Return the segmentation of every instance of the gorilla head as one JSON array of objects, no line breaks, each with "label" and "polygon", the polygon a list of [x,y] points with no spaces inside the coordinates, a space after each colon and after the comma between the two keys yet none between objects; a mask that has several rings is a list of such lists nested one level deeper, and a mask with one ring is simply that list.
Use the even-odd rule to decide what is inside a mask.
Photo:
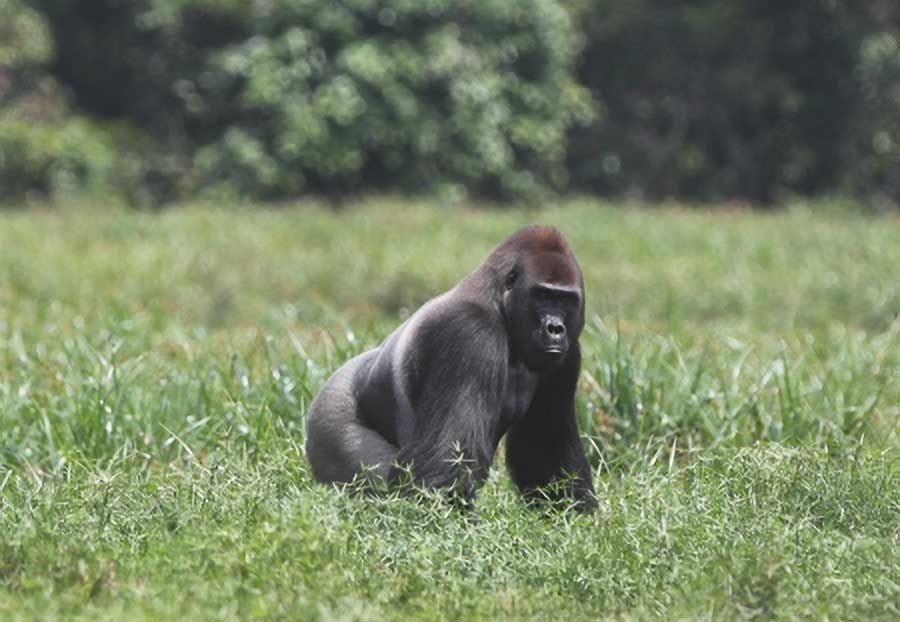
[{"label": "gorilla head", "polygon": [[584,323],[583,281],[579,267],[570,249],[558,232],[553,229],[531,226],[513,235],[494,251],[488,261],[495,261],[503,283],[502,312],[510,339],[512,355],[522,361],[528,369],[540,373],[559,365],[566,359],[571,343],[577,342]]}]

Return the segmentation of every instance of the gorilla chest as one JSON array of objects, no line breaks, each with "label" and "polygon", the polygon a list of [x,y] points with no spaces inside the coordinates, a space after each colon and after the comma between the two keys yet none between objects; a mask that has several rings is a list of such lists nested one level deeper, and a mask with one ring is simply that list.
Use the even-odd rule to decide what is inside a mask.
[{"label": "gorilla chest", "polygon": [[507,378],[506,390],[504,395],[501,420],[504,428],[514,423],[524,415],[531,403],[537,389],[539,379],[538,375],[529,371],[524,365],[520,364],[510,366]]}]

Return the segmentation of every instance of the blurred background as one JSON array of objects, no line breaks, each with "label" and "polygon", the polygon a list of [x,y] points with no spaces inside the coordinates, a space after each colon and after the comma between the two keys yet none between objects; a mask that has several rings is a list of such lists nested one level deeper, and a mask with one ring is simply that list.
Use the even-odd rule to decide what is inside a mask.
[{"label": "blurred background", "polygon": [[798,196],[843,195],[888,210],[900,202],[900,4],[893,0],[695,0],[518,0],[0,0],[0,200],[5,204],[103,193],[136,205],[153,206],[197,197],[287,200],[305,196],[341,197],[370,192],[497,200],[537,200],[560,192],[616,198],[772,205]]}]

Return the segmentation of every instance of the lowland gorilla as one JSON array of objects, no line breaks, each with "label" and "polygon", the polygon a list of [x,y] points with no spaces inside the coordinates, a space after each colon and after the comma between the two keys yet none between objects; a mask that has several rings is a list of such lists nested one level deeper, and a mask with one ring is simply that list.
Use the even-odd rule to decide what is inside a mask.
[{"label": "lowland gorilla", "polygon": [[506,434],[506,458],[512,479],[527,498],[564,495],[574,499],[578,508],[588,510],[596,506],[590,471],[575,422],[575,391],[580,369],[579,336],[584,324],[584,295],[582,274],[571,249],[559,231],[551,227],[533,226],[518,231],[501,243],[480,267],[447,292],[426,303],[374,349],[357,356],[337,370],[312,403],[309,413],[306,450],[316,479],[323,482],[349,482],[361,474],[394,484],[410,473],[415,483],[426,487],[447,489],[469,501],[486,477],[500,439]]}]

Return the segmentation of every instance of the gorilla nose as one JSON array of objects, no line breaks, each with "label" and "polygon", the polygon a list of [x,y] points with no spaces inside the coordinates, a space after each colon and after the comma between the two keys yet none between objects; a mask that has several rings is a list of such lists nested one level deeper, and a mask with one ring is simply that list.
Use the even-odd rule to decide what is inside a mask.
[{"label": "gorilla nose", "polygon": [[544,322],[544,327],[547,337],[549,337],[552,342],[560,341],[565,337],[566,331],[565,325],[559,318],[553,317],[547,317]]}]

